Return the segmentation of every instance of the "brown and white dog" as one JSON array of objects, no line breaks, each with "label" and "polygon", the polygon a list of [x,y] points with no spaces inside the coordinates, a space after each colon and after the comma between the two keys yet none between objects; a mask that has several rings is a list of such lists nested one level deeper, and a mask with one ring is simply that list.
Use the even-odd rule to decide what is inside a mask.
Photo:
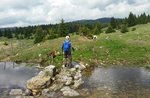
[{"label": "brown and white dog", "polygon": [[54,62],[54,58],[59,55],[60,55],[60,52],[56,51],[57,50],[54,50],[50,51],[47,55],[47,57],[51,58],[50,59],[50,63],[53,63]]}]

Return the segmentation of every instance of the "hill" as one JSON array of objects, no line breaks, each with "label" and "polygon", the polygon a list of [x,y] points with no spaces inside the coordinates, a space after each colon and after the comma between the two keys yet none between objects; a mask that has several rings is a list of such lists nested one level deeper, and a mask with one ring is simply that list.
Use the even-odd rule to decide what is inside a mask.
[{"label": "hill", "polygon": [[99,19],[91,20],[86,20],[82,19],[84,20],[79,20],[71,22],[72,23],[86,24],[93,24],[97,22],[99,22],[105,24],[110,22],[111,20],[111,18],[97,18]]},{"label": "hill", "polygon": [[[129,32],[125,33],[122,33],[118,31],[108,34],[102,33],[99,35],[97,40],[88,39],[85,37],[77,35],[71,35],[71,40],[73,45],[76,49],[76,50],[73,54],[73,60],[76,61],[80,61],[85,62],[90,64],[106,66],[113,65],[120,65],[124,66],[129,65],[144,66],[150,64],[150,28],[149,30],[150,24],[142,24],[144,25],[139,25],[129,28]],[[64,39],[64,37],[60,37],[62,38],[52,39],[54,40],[48,40],[39,44],[33,44],[33,40],[21,40],[11,39],[1,38],[0,41],[0,60],[3,61],[13,61],[32,62],[44,62],[47,64],[45,65],[50,64],[50,58],[47,58],[47,54],[49,51],[56,50],[60,52],[61,53],[61,46]],[[62,57],[63,57],[62,53],[55,58],[54,64],[58,66],[62,65]],[[9,45],[4,45],[5,41]],[[133,28],[135,29],[133,32]]]}]

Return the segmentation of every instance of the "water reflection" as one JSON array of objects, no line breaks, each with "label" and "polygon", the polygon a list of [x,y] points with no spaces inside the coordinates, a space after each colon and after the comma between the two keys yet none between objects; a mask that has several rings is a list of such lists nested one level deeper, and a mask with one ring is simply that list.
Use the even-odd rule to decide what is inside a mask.
[{"label": "water reflection", "polygon": [[[83,77],[83,78],[85,82],[83,85],[83,88],[87,88],[91,90],[92,95],[94,95],[95,96],[96,91],[98,93],[97,94],[108,95],[112,97],[116,96],[120,96],[124,98],[125,97],[130,97],[131,94],[132,98],[136,98],[140,96],[140,98],[143,93],[144,95],[144,97],[149,96],[150,90],[150,71],[142,68],[137,68],[119,67],[117,68],[94,68],[93,72],[92,70],[90,76]],[[86,71],[83,73],[86,74]],[[87,74],[89,75],[89,73]],[[96,97],[92,97],[94,98]],[[97,96],[98,97],[99,95]]]},{"label": "water reflection", "polygon": [[27,80],[36,75],[39,71],[39,70],[34,67],[29,67],[25,66],[28,65],[24,63],[18,64],[10,62],[0,62],[0,90],[3,89],[8,88],[6,89],[15,88],[25,88],[25,84]]}]

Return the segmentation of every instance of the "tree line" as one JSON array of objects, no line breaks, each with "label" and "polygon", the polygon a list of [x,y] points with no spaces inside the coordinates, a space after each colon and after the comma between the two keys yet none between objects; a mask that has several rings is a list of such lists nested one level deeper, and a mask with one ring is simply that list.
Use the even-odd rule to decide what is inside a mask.
[{"label": "tree line", "polygon": [[34,39],[34,43],[39,43],[39,42],[60,37],[63,37],[70,33],[72,34],[76,34],[90,38],[93,36],[91,35],[97,35],[103,32],[103,28],[107,28],[105,31],[105,33],[111,33],[116,31],[114,30],[119,30],[123,33],[127,32],[129,30],[126,28],[137,25],[138,24],[145,24],[149,22],[150,22],[150,15],[146,15],[146,13],[142,13],[142,14],[137,16],[131,12],[130,12],[128,16],[128,17],[121,19],[112,17],[110,21],[110,23],[103,23],[97,22],[89,24],[87,22],[87,24],[75,22],[71,22],[65,23],[63,19],[61,21],[59,24],[55,24],[41,25],[36,26],[20,27],[10,28],[0,29],[0,37],[14,38],[19,39]]}]

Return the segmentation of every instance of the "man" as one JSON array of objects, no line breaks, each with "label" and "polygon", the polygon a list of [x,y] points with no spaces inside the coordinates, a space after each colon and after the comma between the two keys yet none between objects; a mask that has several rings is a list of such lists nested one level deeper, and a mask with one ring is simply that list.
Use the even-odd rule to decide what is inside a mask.
[{"label": "man", "polygon": [[69,41],[70,36],[66,36],[66,38],[63,43],[62,48],[63,53],[64,51],[64,56],[65,60],[64,63],[65,67],[68,67],[66,66],[71,67],[72,57],[71,52],[71,48],[74,50],[72,47],[71,43],[70,39]]}]

